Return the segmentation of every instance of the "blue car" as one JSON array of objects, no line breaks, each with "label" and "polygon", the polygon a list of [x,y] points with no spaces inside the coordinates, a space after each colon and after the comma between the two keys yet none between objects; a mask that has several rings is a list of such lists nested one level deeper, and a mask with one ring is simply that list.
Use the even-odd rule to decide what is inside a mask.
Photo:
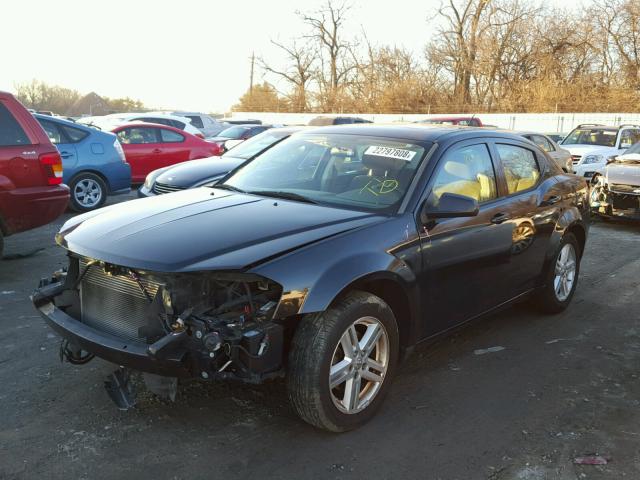
[{"label": "blue car", "polygon": [[71,191],[70,204],[71,208],[81,213],[102,207],[108,195],[128,193],[131,187],[131,171],[123,150],[115,134],[105,132],[56,117],[33,114],[58,150],[62,158],[64,183],[68,185]]}]

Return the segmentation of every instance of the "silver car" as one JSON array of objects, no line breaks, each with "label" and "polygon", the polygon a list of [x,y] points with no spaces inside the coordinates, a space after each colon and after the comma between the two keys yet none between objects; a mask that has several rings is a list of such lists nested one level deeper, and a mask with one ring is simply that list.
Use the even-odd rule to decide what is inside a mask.
[{"label": "silver car", "polygon": [[608,162],[604,169],[595,174],[593,178],[593,187],[591,191],[591,207],[593,212],[605,217],[622,217],[640,220],[640,141],[621,154]]},{"label": "silver car", "polygon": [[215,136],[229,126],[225,123],[219,121],[207,114],[196,112],[179,111],[169,112],[174,115],[185,117],[191,120],[191,124],[202,132],[205,138]]},{"label": "silver car", "polygon": [[569,151],[562,148],[553,140],[548,136],[540,133],[532,132],[515,132],[531,141],[547,153],[556,163],[561,169],[567,173],[573,173],[573,167],[571,154]]}]

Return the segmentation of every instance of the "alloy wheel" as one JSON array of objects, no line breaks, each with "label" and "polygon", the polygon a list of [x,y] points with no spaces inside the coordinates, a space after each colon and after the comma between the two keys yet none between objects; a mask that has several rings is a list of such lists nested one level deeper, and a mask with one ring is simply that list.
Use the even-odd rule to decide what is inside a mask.
[{"label": "alloy wheel", "polygon": [[577,263],[576,262],[576,252],[574,246],[568,243],[563,246],[557,259],[555,268],[554,287],[555,295],[559,301],[564,302],[568,298],[572,291],[575,280]]},{"label": "alloy wheel", "polygon": [[390,360],[389,336],[382,322],[376,318],[368,316],[360,318],[350,325],[343,334],[333,353],[329,377],[329,384],[331,396],[334,404],[341,412],[348,414],[355,414],[365,409],[372,401],[380,390],[385,379]]},{"label": "alloy wheel", "polygon": [[94,180],[89,178],[85,178],[77,182],[74,188],[74,197],[79,205],[88,208],[98,205],[102,199],[103,194],[101,186]]}]

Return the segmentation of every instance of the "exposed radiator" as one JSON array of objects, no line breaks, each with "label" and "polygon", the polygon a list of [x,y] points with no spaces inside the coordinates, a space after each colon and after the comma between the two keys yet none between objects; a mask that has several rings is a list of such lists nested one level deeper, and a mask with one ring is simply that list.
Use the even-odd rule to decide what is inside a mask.
[{"label": "exposed radiator", "polygon": [[[124,276],[114,276],[107,274],[100,265],[93,265],[85,274],[80,285],[80,293],[82,322],[96,329],[124,339],[140,342],[147,341],[139,330],[147,325],[145,314],[150,307],[150,302],[134,279]],[[154,299],[160,285],[142,278],[140,281],[149,296]],[[87,259],[80,259],[80,272],[83,272],[87,264]]]}]

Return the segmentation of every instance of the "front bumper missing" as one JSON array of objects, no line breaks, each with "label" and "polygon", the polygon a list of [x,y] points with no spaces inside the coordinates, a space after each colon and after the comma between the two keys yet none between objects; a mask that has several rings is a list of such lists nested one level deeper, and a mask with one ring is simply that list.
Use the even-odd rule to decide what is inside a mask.
[{"label": "front bumper missing", "polygon": [[261,334],[267,346],[258,352],[248,350],[250,345],[242,344],[243,336],[239,347],[229,348],[229,357],[225,356],[223,349],[215,352],[208,351],[184,331],[169,333],[151,344],[127,340],[96,329],[74,318],[55,305],[55,298],[65,292],[65,285],[62,281],[43,286],[34,293],[31,298],[34,305],[47,324],[66,341],[83,350],[114,364],[130,369],[166,377],[188,378],[195,377],[210,380],[237,380],[247,383],[257,384],[265,380],[284,375],[281,367],[283,326],[268,322],[260,327],[260,331],[253,329],[247,332],[256,335]]},{"label": "front bumper missing", "polygon": [[594,213],[608,217],[614,217],[625,218],[635,220],[640,220],[640,194],[613,190],[611,187],[597,186],[591,201],[591,208]]},{"label": "front bumper missing", "polygon": [[54,298],[64,290],[62,282],[42,287],[33,294],[32,300],[36,308],[47,324],[64,339],[86,351],[112,363],[141,371],[165,376],[182,377],[188,377],[193,375],[186,358],[187,351],[179,349],[166,351],[164,348],[163,354],[154,356],[149,351],[150,345],[134,342],[125,341],[117,337],[92,328],[73,318],[54,305]]}]

